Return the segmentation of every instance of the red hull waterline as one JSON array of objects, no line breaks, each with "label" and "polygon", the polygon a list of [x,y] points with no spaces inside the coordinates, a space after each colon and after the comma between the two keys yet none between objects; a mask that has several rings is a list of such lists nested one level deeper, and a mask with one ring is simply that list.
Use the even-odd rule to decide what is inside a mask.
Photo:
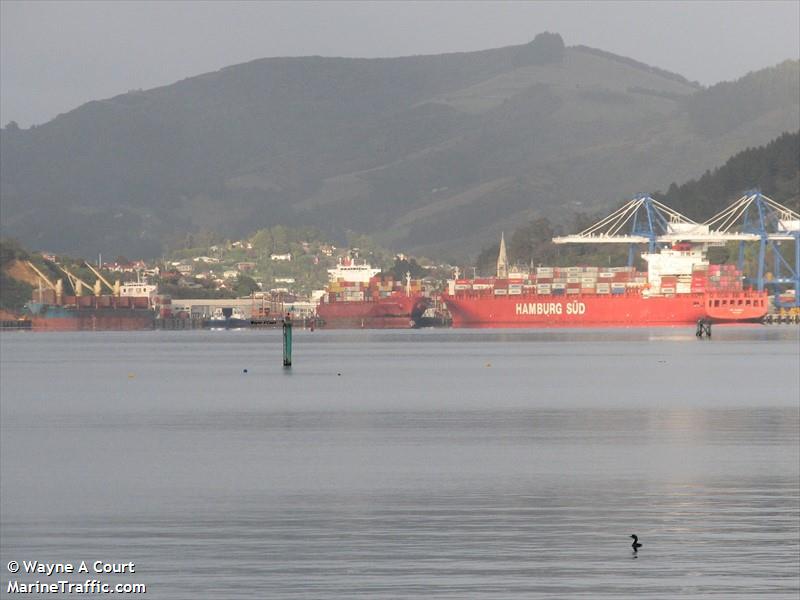
[{"label": "red hull waterline", "polygon": [[323,321],[323,326],[327,328],[350,329],[356,328],[373,329],[406,329],[414,327],[416,319],[421,316],[427,305],[427,299],[420,296],[389,298],[371,301],[321,302],[317,310],[318,317]]},{"label": "red hull waterline", "polygon": [[60,316],[47,317],[43,316],[31,316],[32,329],[38,331],[132,331],[153,330],[155,325],[154,314],[149,311],[141,311],[143,314],[119,314]]},{"label": "red hull waterline", "polygon": [[499,296],[484,293],[447,295],[443,298],[452,316],[454,328],[523,328],[546,327],[629,327],[695,325],[700,318],[709,318],[715,322],[748,322],[761,320],[767,312],[767,292],[742,291],[719,293],[696,293],[667,296],[645,296],[640,293],[552,295],[530,294]]}]

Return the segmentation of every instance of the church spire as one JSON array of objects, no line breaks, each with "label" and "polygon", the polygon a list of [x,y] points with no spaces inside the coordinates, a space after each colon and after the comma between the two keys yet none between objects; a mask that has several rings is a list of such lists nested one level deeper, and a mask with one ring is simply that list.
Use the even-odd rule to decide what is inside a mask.
[{"label": "church spire", "polygon": [[505,242],[504,239],[504,233],[501,233],[501,238],[499,252],[497,262],[497,278],[504,279],[508,279],[508,266]]}]

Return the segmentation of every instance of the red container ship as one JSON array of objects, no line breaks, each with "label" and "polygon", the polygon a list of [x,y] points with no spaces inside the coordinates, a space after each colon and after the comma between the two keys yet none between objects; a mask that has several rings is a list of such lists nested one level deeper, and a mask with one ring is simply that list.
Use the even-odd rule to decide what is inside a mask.
[{"label": "red container ship", "polygon": [[507,275],[507,267],[503,266],[504,251],[498,261],[498,277],[469,280],[450,280],[448,292],[443,297],[455,327],[602,327],[663,326],[696,324],[699,319],[708,318],[715,322],[741,322],[762,320],[768,309],[767,293],[742,289],[742,273],[732,265],[709,265],[704,250],[688,244],[675,244],[672,248],[643,256],[648,263],[648,272],[638,272],[632,267],[601,269],[594,267],[539,267],[532,273]]},{"label": "red container ship", "polygon": [[402,329],[414,327],[428,305],[428,298],[423,295],[420,282],[411,280],[408,275],[404,285],[390,278],[379,278],[380,269],[374,269],[365,263],[358,263],[353,259],[342,259],[335,269],[329,269],[329,284],[317,308],[317,315],[325,328],[353,328]]}]

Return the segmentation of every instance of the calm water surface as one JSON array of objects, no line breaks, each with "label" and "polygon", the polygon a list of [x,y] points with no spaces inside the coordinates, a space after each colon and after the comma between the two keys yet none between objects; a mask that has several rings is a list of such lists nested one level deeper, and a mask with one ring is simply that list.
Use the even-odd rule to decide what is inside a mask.
[{"label": "calm water surface", "polygon": [[[280,332],[4,333],[0,337],[0,594],[7,596],[8,560],[135,562],[135,575],[93,576],[106,582],[146,583],[148,598],[617,598],[764,597],[797,599],[800,586],[800,350],[797,327],[716,327],[712,341],[698,341],[692,330],[295,332],[294,367],[281,367]],[[634,556],[629,534],[636,533],[645,546]],[[16,575],[18,581],[53,581],[45,576]]]}]

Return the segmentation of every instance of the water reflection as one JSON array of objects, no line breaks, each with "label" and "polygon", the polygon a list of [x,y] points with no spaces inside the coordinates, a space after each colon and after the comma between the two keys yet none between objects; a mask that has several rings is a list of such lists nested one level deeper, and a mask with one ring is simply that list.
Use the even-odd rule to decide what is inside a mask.
[{"label": "water reflection", "polygon": [[[292,377],[284,376],[279,334],[211,332],[3,337],[0,379],[1,562],[23,557],[76,561],[88,555],[135,561],[154,598],[404,598],[507,598],[600,597],[684,598],[704,596],[796,598],[800,587],[800,411],[796,330],[765,328],[716,328],[712,342],[698,342],[692,331],[656,330],[536,331],[297,332]],[[628,543],[631,530],[646,544],[637,554]]]}]

